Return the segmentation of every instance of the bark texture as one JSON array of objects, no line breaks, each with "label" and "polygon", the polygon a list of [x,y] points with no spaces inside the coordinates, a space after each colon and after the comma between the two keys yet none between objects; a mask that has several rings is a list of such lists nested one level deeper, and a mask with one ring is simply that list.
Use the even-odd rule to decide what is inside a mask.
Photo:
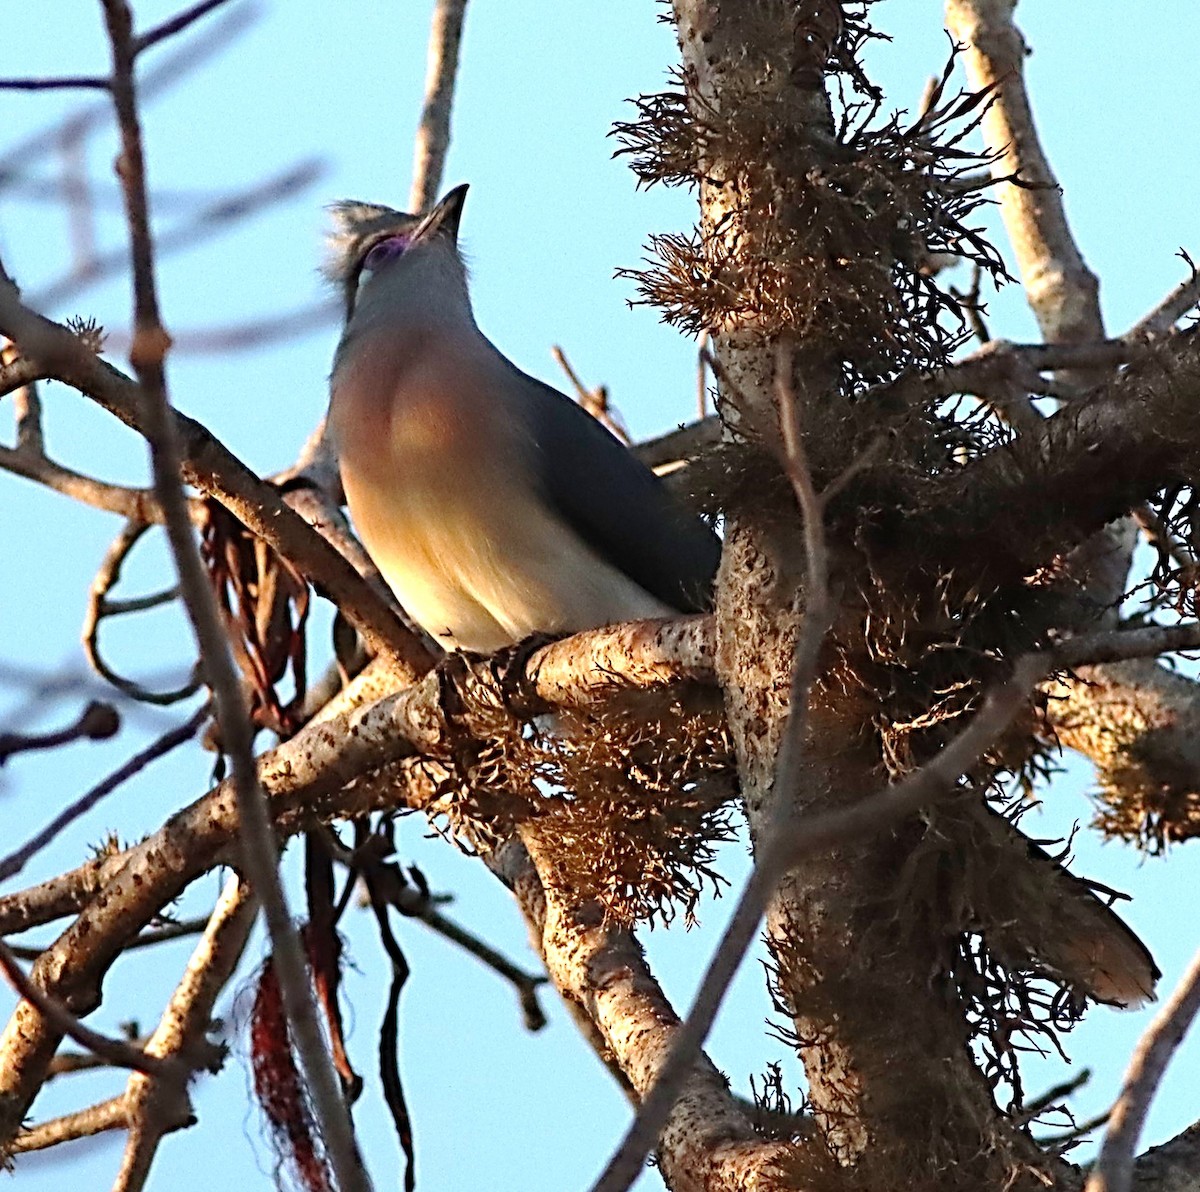
[{"label": "bark texture", "polygon": [[[836,1161],[855,1164],[869,1186],[979,1186],[980,1179],[999,1182],[1035,1158],[1030,1147],[1000,1120],[968,1053],[965,1026],[954,993],[942,980],[944,941],[933,925],[905,924],[893,903],[896,878],[912,844],[912,830],[904,828],[868,843],[849,842],[790,874],[772,903],[768,923],[779,998],[792,1018],[808,1076],[813,1111]],[[717,607],[717,658],[752,836],[756,839],[788,822],[859,800],[879,786],[884,771],[863,725],[867,708],[820,682],[811,693],[801,781],[793,790],[775,788],[776,760],[787,719],[796,641],[804,622],[806,565],[799,518],[790,526],[734,517],[727,521]],[[837,3],[725,5],[678,0],[675,5],[689,94],[698,116],[717,111],[732,120],[748,96],[769,96],[777,118],[818,161],[822,146],[832,147],[832,120],[822,81],[842,17]],[[776,341],[752,325],[730,323],[714,340],[723,375],[723,414],[733,436],[748,423],[767,440],[779,438],[777,401],[782,386],[796,404],[802,433],[819,443],[838,414],[826,396],[835,391],[838,362],[819,338],[798,333],[790,375],[776,377]],[[702,211],[706,231],[736,238],[741,248],[759,232],[750,211],[746,161],[710,152],[703,162]],[[862,642],[862,609],[854,594],[865,578],[851,552],[832,543],[829,583],[836,602],[834,634],[840,642]],[[754,166],[779,176],[777,221],[802,226],[789,206],[790,165],[788,161],[764,161]],[[796,252],[819,258],[839,250],[809,226]]]}]

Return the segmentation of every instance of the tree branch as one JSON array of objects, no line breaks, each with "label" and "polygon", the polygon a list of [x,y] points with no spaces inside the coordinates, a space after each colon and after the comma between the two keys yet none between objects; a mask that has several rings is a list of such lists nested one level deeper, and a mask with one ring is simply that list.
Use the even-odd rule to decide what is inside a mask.
[{"label": "tree branch", "polygon": [[1086,1183],[1084,1192],[1129,1192],[1134,1170],[1134,1153],[1152,1099],[1168,1063],[1200,1009],[1200,952],[1197,952],[1176,989],[1152,1022],[1135,1050],[1126,1073],[1121,1092],[1109,1118],[1109,1126],[1099,1155]]},{"label": "tree branch", "polygon": [[[238,965],[254,922],[256,907],[245,882],[236,877],[229,880],[158,1026],[145,1047],[147,1053],[163,1058],[186,1054],[206,1033],[217,998]],[[185,1090],[145,1075],[134,1075],[126,1088],[130,1132],[114,1192],[137,1192],[143,1187],[159,1142],[167,1131],[189,1122],[192,1117]]]},{"label": "tree branch", "polygon": [[181,480],[181,450],[167,395],[164,362],[170,341],[159,312],[142,143],[134,80],[137,45],[132,32],[132,15],[125,0],[103,0],[113,57],[113,96],[123,145],[117,168],[124,187],[134,283],[135,338],[130,357],[143,394],[142,405],[155,482],[185,604],[214,701],[223,748],[230,757],[239,824],[242,862],[262,905],[283,1000],[312,1103],[313,1118],[342,1192],[368,1188],[347,1108],[341,1096],[332,1061],[322,1035],[304,953],[289,911],[278,870],[277,850],[265,798],[257,780],[253,750],[254,731],[225,630],[193,533]]},{"label": "tree branch", "polygon": [[126,1096],[122,1094],[103,1102],[23,1129],[13,1142],[11,1149],[12,1154],[29,1153],[112,1130],[125,1128],[128,1124],[128,1108]]},{"label": "tree branch", "polygon": [[409,199],[409,210],[415,213],[425,212],[433,206],[441,186],[450,139],[450,128],[455,84],[466,4],[466,0],[436,0],[430,34],[424,102],[415,141],[413,179]]}]

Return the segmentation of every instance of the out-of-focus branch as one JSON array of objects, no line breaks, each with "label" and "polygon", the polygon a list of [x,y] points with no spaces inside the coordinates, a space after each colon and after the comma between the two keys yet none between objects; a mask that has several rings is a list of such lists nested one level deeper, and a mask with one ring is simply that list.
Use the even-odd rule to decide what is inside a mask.
[{"label": "out-of-focus branch", "polygon": [[825,505],[814,485],[804,438],[802,404],[797,395],[795,347],[790,341],[780,341],[775,358],[775,395],[786,472],[802,515],[806,569],[804,618],[794,647],[787,717],[777,758],[774,788],[776,800],[756,843],[757,861],[733,915],[733,919],[653,1086],[645,1096],[626,1137],[597,1184],[597,1192],[622,1192],[632,1184],[645,1158],[666,1123],[681,1086],[698,1053],[782,875],[791,866],[783,845],[792,834],[793,793],[800,781],[811,690],[818,673],[821,648],[831,624],[834,608],[828,585],[829,562],[824,527]]},{"label": "out-of-focus branch", "polygon": [[[227,231],[231,226],[285,201],[313,185],[325,171],[325,163],[317,159],[308,159],[288,167],[276,176],[265,179],[242,191],[223,195],[174,226],[156,236],[156,255],[162,256],[200,244]],[[68,272],[29,296],[29,304],[40,310],[51,309],[68,300],[74,301],[81,290],[122,273],[128,266],[128,253],[123,249],[114,249],[74,263]]]},{"label": "out-of-focus branch", "polygon": [[466,0],[436,0],[430,34],[424,103],[416,135],[412,184],[408,209],[413,212],[424,212],[433,206],[441,186],[449,146],[452,109],[466,4]]},{"label": "out-of-focus branch", "polygon": [[26,1004],[31,1005],[59,1031],[114,1066],[153,1073],[172,1081],[181,1082],[187,1080],[188,1068],[174,1060],[164,1060],[124,1041],[104,1035],[85,1025],[64,1006],[46,993],[24,973],[8,945],[0,940],[0,969],[9,983]]},{"label": "out-of-focus branch", "polygon": [[794,823],[766,836],[754,869],[703,979],[692,1009],[671,1045],[671,1052],[661,1068],[654,1088],[646,1095],[629,1130],[593,1192],[627,1192],[665,1122],[683,1076],[687,1073],[710,1029],[723,996],[751,942],[780,878],[806,856],[849,840],[880,833],[931,802],[955,790],[960,776],[973,767],[1026,703],[1035,684],[1046,671],[1046,660],[1031,656],[1018,663],[1010,680],[992,692],[972,722],[934,759],[899,782],[847,808],[817,815],[803,824]]},{"label": "out-of-focus branch", "polygon": [[[141,77],[140,92],[143,102],[152,96],[180,83],[189,75],[203,66],[249,28],[263,13],[264,7],[260,2],[237,4],[221,19],[189,40],[187,44],[159,58]],[[13,178],[22,176],[47,153],[53,150],[60,144],[66,130],[70,129],[73,135],[85,135],[108,123],[112,114],[112,103],[107,99],[72,113],[63,120],[7,147],[0,157],[0,189],[10,184]]]},{"label": "out-of-focus branch", "polygon": [[[120,728],[120,720],[116,711],[110,704],[93,701],[87,705],[75,723],[63,729],[39,734],[4,732],[0,733],[0,766],[11,756],[18,753],[57,748],[81,739],[100,740],[111,738]],[[0,881],[11,875],[5,872],[6,862],[0,861]]]},{"label": "out-of-focus branch", "polygon": [[49,824],[13,853],[0,860],[0,881],[4,881],[18,873],[31,858],[55,839],[62,830],[77,820],[124,782],[138,773],[147,765],[193,737],[210,715],[209,707],[204,706],[184,724],[170,731],[136,754],[111,774],[61,811]]},{"label": "out-of-focus branch", "polygon": [[[559,888],[555,881],[553,840],[541,839],[533,823],[521,832],[529,853],[515,845],[507,846],[508,883],[536,883],[541,905],[526,911],[556,987],[569,1002],[583,1007],[638,1097],[647,1097],[670,1059],[681,1028],[678,1017],[648,967],[633,934],[606,922],[602,908],[593,903],[580,905],[570,891]],[[787,1153],[787,1146],[756,1139],[749,1119],[710,1060],[694,1048],[662,1122],[659,1156],[669,1187],[687,1192],[715,1186],[730,1191],[773,1188],[768,1176],[773,1164]],[[533,857],[532,874],[525,876],[518,870]],[[531,891],[516,892],[524,905]]]},{"label": "out-of-focus branch", "polygon": [[1085,1186],[1085,1192],[1129,1192],[1134,1170],[1134,1152],[1152,1100],[1168,1063],[1200,1009],[1200,955],[1198,951],[1175,990],[1156,1016],[1137,1046],[1126,1073],[1121,1092],[1109,1118],[1109,1125],[1102,1148]]},{"label": "out-of-focus branch", "polygon": [[241,861],[262,905],[283,1001],[312,1104],[313,1119],[342,1192],[368,1188],[349,1116],[321,1030],[302,945],[289,911],[278,870],[277,849],[264,794],[258,783],[253,749],[254,731],[222,619],[193,534],[181,477],[182,452],[167,393],[164,362],[170,342],[159,311],[134,70],[137,47],[127,0],[103,0],[112,53],[112,85],[122,147],[117,169],[125,190],[133,270],[135,339],[130,358],[142,392],[142,407],[157,492],[178,573],[180,587],[212,693],[223,747],[230,760],[238,814]]},{"label": "out-of-focus branch", "polygon": [[[255,351],[278,342],[293,342],[298,338],[336,325],[343,313],[340,300],[322,298],[294,310],[235,323],[190,329],[184,328],[173,333],[173,352],[182,355],[225,355],[235,352]],[[130,340],[118,330],[107,334],[106,346],[111,352],[128,351]]]},{"label": "out-of-focus branch", "polygon": [[199,0],[187,8],[134,38],[133,51],[135,57],[166,39],[182,31],[200,19],[230,0]]}]

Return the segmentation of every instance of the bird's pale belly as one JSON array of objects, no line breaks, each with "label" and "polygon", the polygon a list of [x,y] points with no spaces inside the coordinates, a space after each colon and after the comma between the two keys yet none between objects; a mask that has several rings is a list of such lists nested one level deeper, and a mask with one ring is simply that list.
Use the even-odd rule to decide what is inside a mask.
[{"label": "bird's pale belly", "polygon": [[488,653],[535,633],[568,633],[618,620],[670,615],[672,611],[591,551],[569,527],[547,514],[543,505],[529,497],[533,486],[513,483],[511,476],[482,474],[478,468],[442,468],[436,476],[406,450],[410,474],[401,478],[401,461],[394,456],[395,470],[387,477],[366,477],[350,468],[344,478],[350,513],[369,553],[408,614],[445,646]]}]

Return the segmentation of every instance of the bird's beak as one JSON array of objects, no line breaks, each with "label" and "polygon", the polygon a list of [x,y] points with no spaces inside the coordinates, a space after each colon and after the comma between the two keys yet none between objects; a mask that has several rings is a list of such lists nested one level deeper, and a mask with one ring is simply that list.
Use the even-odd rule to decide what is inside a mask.
[{"label": "bird's beak", "polygon": [[456,245],[459,224],[468,186],[464,183],[449,191],[421,222],[412,236],[413,241],[429,240],[438,233],[445,232]]}]

